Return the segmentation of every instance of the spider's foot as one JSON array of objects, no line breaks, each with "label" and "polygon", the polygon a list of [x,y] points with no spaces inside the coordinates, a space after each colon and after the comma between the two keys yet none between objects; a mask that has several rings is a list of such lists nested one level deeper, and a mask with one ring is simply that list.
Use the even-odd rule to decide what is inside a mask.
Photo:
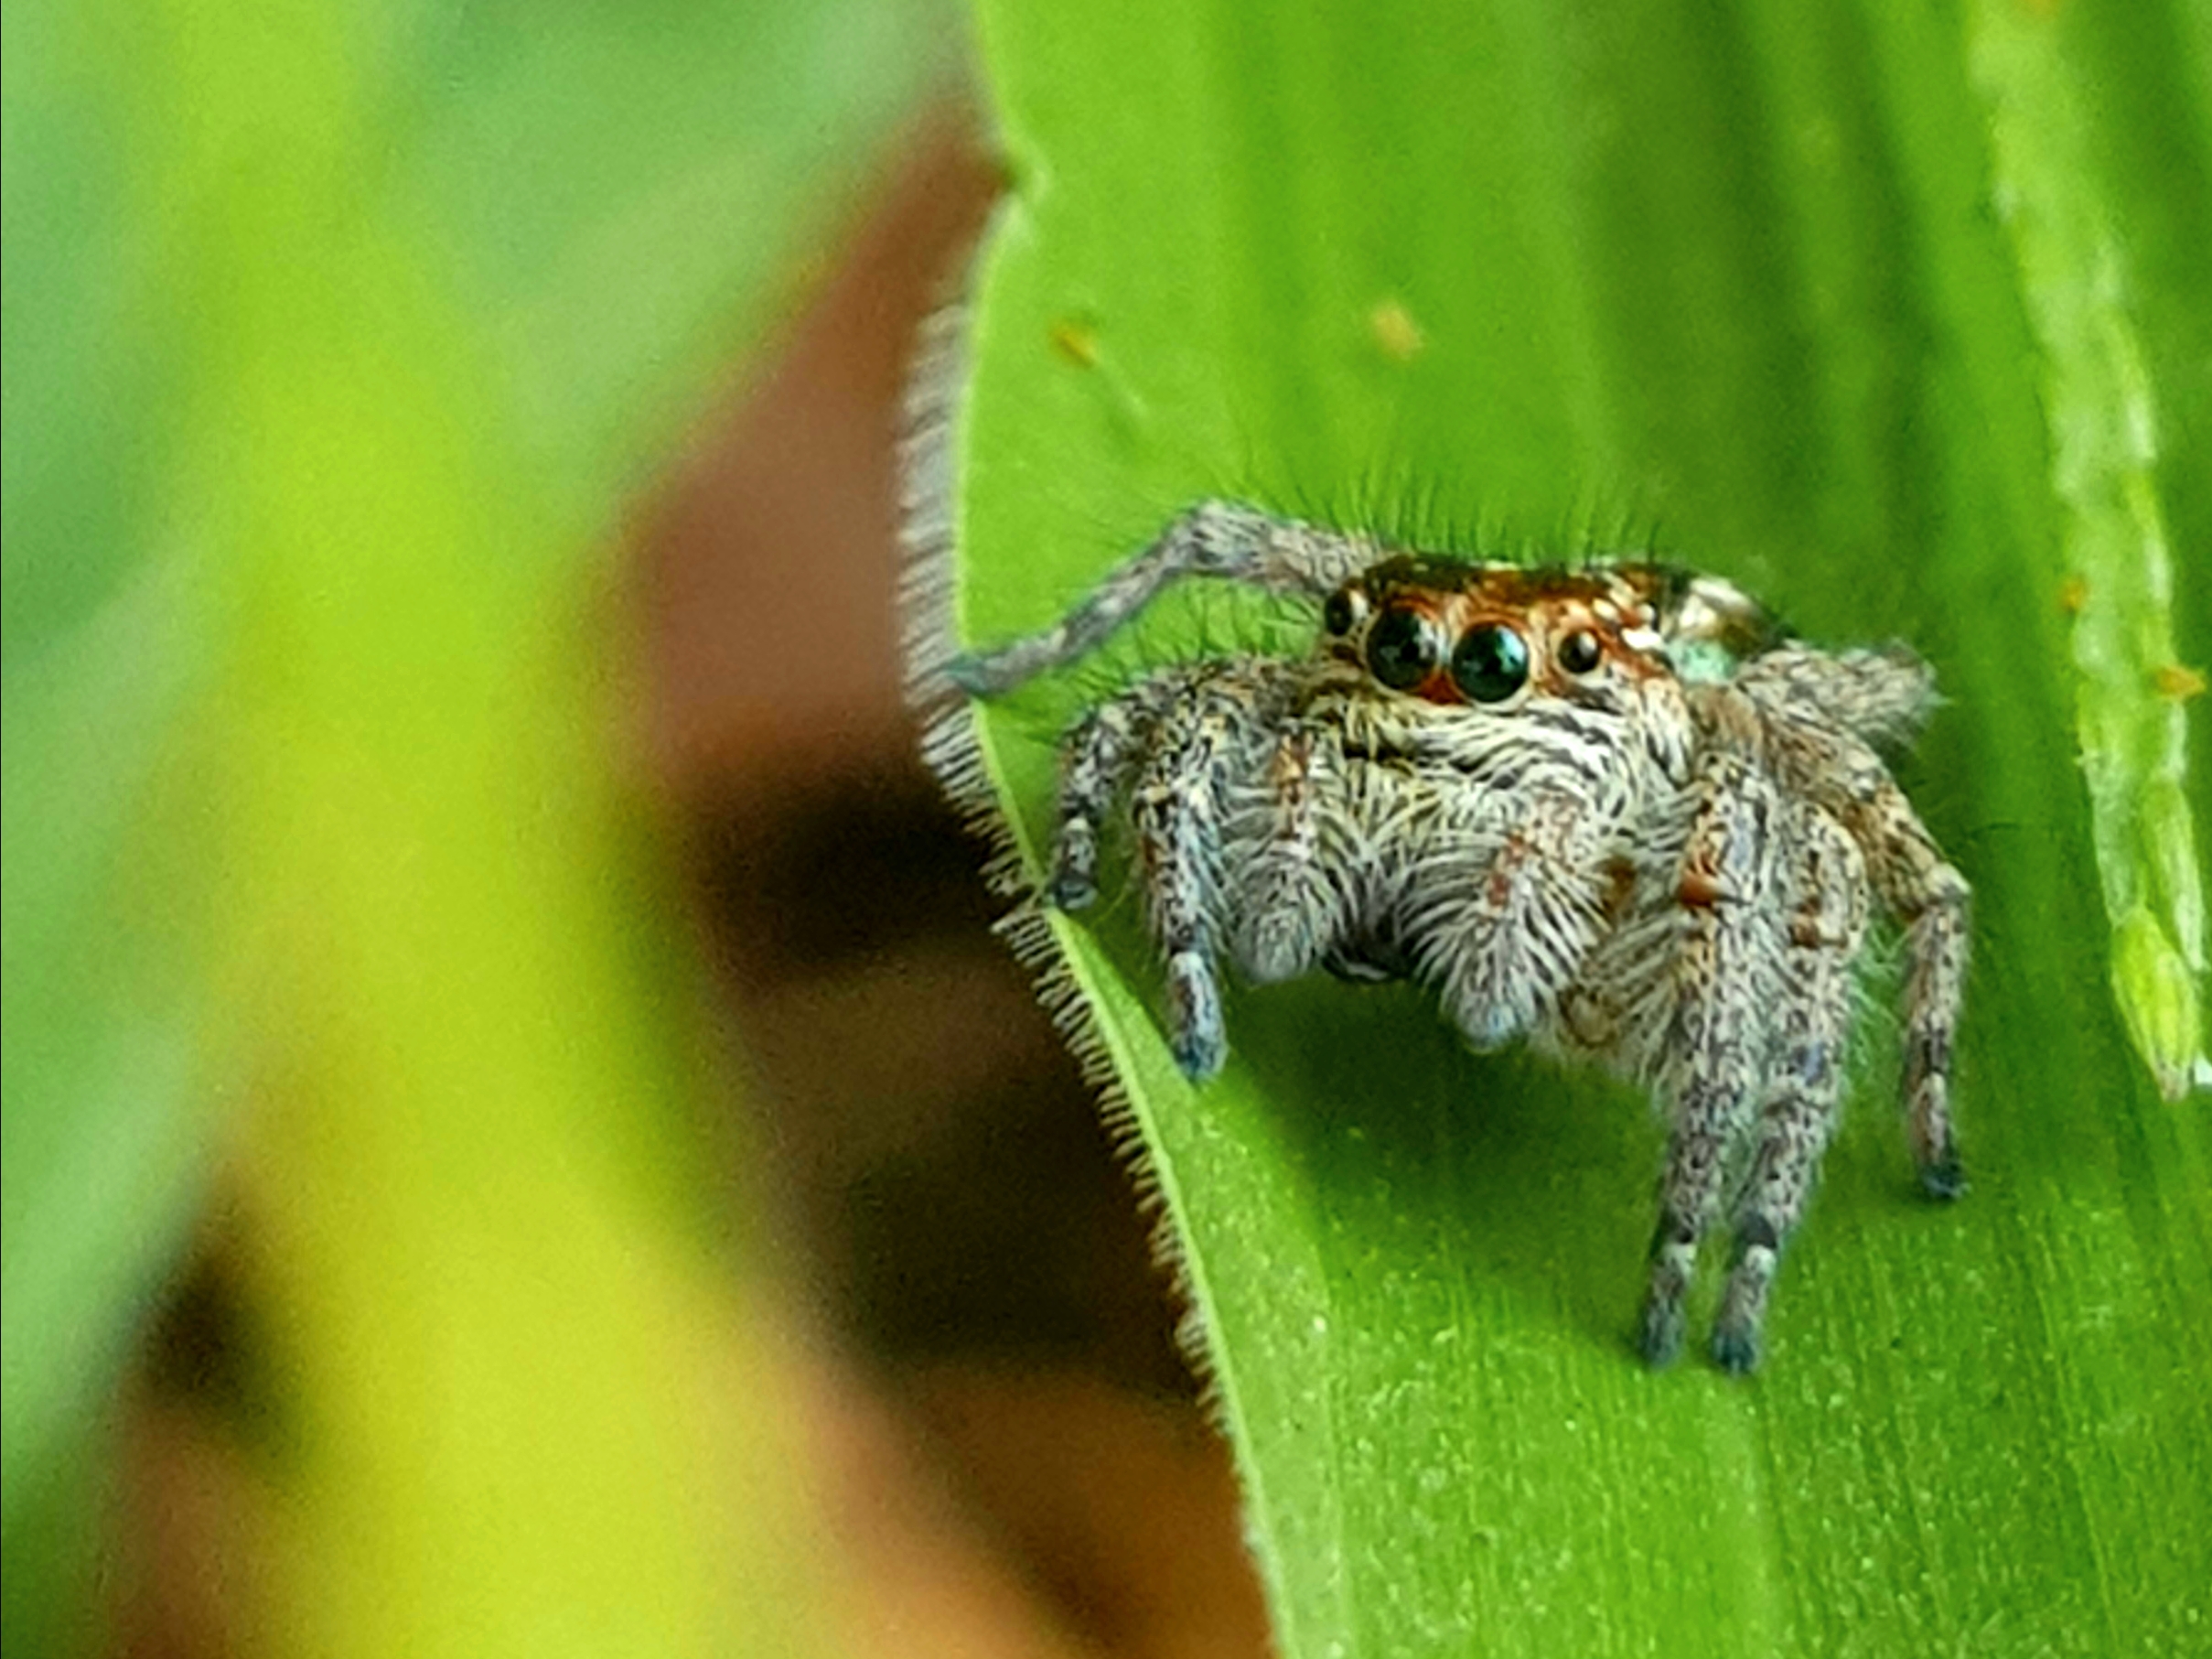
[{"label": "spider's foot", "polygon": [[1313,967],[1317,955],[1310,928],[1305,926],[1295,911],[1285,909],[1267,912],[1252,928],[1241,958],[1251,983],[1263,985],[1282,983],[1301,976]]},{"label": "spider's foot", "polygon": [[956,654],[945,663],[942,671],[947,680],[957,689],[971,695],[981,696],[988,695],[996,688],[985,658],[975,652],[963,652]]},{"label": "spider's foot", "polygon": [[1757,1367],[1762,1353],[1764,1320],[1777,1259],[1774,1230],[1763,1218],[1752,1217],[1738,1233],[1737,1258],[1728,1281],[1713,1333],[1713,1354],[1720,1368],[1733,1375],[1745,1375]]},{"label": "spider's foot", "polygon": [[1944,1201],[1955,1200],[1965,1191],[1967,1184],[1961,1162],[1954,1147],[1947,1146],[1938,1155],[1922,1164],[1919,1170],[1919,1180],[1923,1191],[1930,1198]]},{"label": "spider's foot", "polygon": [[1652,1246],[1650,1280],[1638,1331],[1638,1350],[1648,1365],[1657,1368],[1670,1364],[1679,1354],[1684,1338],[1686,1297],[1694,1269],[1697,1231],[1669,1215],[1662,1215]]},{"label": "spider's foot", "polygon": [[1171,1040],[1170,1047],[1178,1067],[1192,1083],[1205,1083],[1219,1073],[1226,1061],[1226,1043],[1220,1032],[1186,1032],[1177,1033]]},{"label": "spider's foot", "polygon": [[1087,818],[1071,815],[1061,825],[1055,850],[1053,870],[1045,891],[1048,901],[1062,910],[1083,909],[1096,898],[1097,890],[1098,840],[1094,827]]},{"label": "spider's foot", "polygon": [[1047,900],[1056,908],[1068,912],[1086,908],[1096,899],[1098,889],[1095,878],[1091,871],[1064,867],[1055,872],[1046,889]]},{"label": "spider's foot", "polygon": [[1638,1328],[1637,1343],[1638,1354],[1647,1365],[1656,1370],[1668,1366],[1678,1357],[1684,1338],[1685,1316],[1680,1298],[1664,1297],[1656,1288],[1647,1298]]},{"label": "spider's foot", "polygon": [[1226,1061],[1226,1032],[1219,989],[1210,964],[1197,951],[1182,951],[1171,957],[1167,965],[1172,1052],[1181,1072],[1193,1082],[1204,1082],[1218,1074]]},{"label": "spider's foot", "polygon": [[1466,1035],[1471,1047],[1476,1053],[1492,1053],[1508,1047],[1521,1035],[1525,1028],[1518,1022],[1501,1017],[1466,1027]]},{"label": "spider's foot", "polygon": [[1761,1332],[1756,1325],[1743,1327],[1723,1321],[1716,1324],[1713,1341],[1713,1354],[1715,1362],[1723,1372],[1732,1376],[1745,1376],[1756,1369],[1762,1356]]}]

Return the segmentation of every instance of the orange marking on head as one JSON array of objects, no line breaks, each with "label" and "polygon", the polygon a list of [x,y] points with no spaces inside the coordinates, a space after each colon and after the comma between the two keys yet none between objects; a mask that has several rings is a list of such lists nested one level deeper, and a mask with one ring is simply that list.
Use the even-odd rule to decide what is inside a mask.
[{"label": "orange marking on head", "polygon": [[[1509,627],[1520,636],[1530,651],[1530,683],[1541,693],[1557,695],[1573,680],[1557,663],[1558,643],[1577,631],[1587,631],[1599,641],[1603,660],[1627,679],[1650,679],[1671,672],[1659,657],[1627,642],[1627,630],[1650,628],[1655,615],[1652,596],[1660,574],[1631,567],[1587,571],[1465,564],[1414,555],[1388,560],[1369,573],[1366,585],[1378,605],[1392,604],[1419,610],[1435,622],[1447,641],[1458,641],[1469,629],[1487,624]],[[1408,694],[1439,704],[1466,703],[1446,665]]]}]

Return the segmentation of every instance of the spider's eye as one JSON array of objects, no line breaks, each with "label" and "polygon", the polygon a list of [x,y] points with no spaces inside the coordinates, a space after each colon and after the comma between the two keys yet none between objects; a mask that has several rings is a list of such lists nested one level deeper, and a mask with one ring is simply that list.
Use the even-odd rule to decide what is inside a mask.
[{"label": "spider's eye", "polygon": [[1503,625],[1485,624],[1469,630],[1459,641],[1452,660],[1453,678],[1462,692],[1476,703],[1498,703],[1509,698],[1522,686],[1528,676],[1528,650],[1519,634]]},{"label": "spider's eye", "polygon": [[1410,690],[1423,682],[1434,671],[1443,652],[1436,625],[1423,612],[1406,606],[1387,610],[1369,627],[1365,644],[1368,668],[1377,681],[1393,690]]},{"label": "spider's eye", "polygon": [[1594,632],[1584,630],[1579,630],[1566,636],[1558,646],[1558,662],[1567,673],[1580,675],[1588,673],[1598,665],[1602,654],[1600,643]]},{"label": "spider's eye", "polygon": [[1367,611],[1366,597],[1348,587],[1333,591],[1326,602],[1323,612],[1324,626],[1330,635],[1341,637],[1349,633]]}]

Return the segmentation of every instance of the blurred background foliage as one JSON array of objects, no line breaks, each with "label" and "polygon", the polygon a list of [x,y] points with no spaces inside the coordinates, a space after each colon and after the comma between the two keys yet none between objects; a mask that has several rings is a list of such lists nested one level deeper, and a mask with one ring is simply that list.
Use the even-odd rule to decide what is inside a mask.
[{"label": "blurred background foliage", "polygon": [[897,133],[958,62],[958,19],[944,7],[847,0],[790,5],[9,5],[5,19],[5,1603],[10,1651],[58,1651],[87,1636],[121,1363],[198,1217],[220,1213],[266,1370],[255,1450],[283,1502],[240,1598],[242,1629],[285,1652],[800,1652],[815,1635],[807,1521],[725,1212],[707,1189],[696,976],[652,830],[617,759],[639,680],[608,560],[632,497],[819,263]]}]

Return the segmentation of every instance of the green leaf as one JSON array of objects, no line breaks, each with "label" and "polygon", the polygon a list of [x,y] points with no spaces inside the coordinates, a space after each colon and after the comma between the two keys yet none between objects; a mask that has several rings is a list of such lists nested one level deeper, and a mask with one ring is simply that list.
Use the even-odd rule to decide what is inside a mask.
[{"label": "green leaf", "polygon": [[[1080,921],[1050,918],[1051,951],[1087,1008],[1074,1023],[1111,1066],[1169,1214],[1286,1654],[2106,1654],[2191,1651],[2212,1627],[2212,1190],[2202,1097],[2168,1106],[2131,1048],[2114,990],[2156,1064],[2185,1063],[2203,964],[2181,704],[2145,676],[2205,646],[2202,565],[2152,554],[2212,544],[2212,293],[2201,281],[2212,150],[2212,33],[2189,5],[1762,6],[1205,3],[1085,8],[984,0],[985,56],[1016,184],[983,260],[949,461],[960,636],[988,643],[1043,626],[1190,501],[1220,496],[1471,553],[1648,546],[1740,581],[1820,642],[1912,641],[1949,696],[1904,781],[1977,890],[1976,950],[1957,1096],[1972,1190],[1953,1208],[1917,1200],[1896,1125],[1895,1019],[1874,1018],[1847,1126],[1777,1291],[1767,1369],[1745,1384],[1695,1363],[1648,1375],[1629,1352],[1660,1136],[1638,1098],[1602,1080],[1462,1053],[1425,996],[1311,983],[1231,995],[1229,1069],[1195,1090],[1173,1068],[1155,1018],[1159,980],[1125,888]],[[1233,639],[1299,650],[1300,620],[1221,592],[1178,595],[1095,661],[983,711],[974,733],[1031,869],[1050,835],[1054,738],[1077,708],[1147,664]],[[2149,921],[2162,1017],[2111,939]]]},{"label": "green leaf", "polygon": [[81,1516],[97,1481],[96,1421],[146,1300],[201,1206],[214,1147],[232,1153],[257,1321],[286,1372],[287,1639],[378,1653],[718,1646],[731,1585],[779,1573],[732,1544],[718,1477],[783,1482],[767,1424],[707,1449],[716,1356],[698,1332],[728,1326],[703,1246],[697,1150],[681,1132],[682,957],[650,919],[667,908],[608,752],[619,681],[599,567],[628,495],[780,307],[952,41],[942,15],[888,0],[743,5],[385,6],[27,4],[5,10],[5,1507],[12,1635],[46,1515]]},{"label": "green leaf", "polygon": [[2078,726],[2106,906],[2114,932],[2111,978],[2131,1040],[2171,1099],[2211,1080],[2197,990],[2207,969],[2206,906],[2186,787],[2186,698],[2205,690],[2204,675],[2179,663],[2173,624],[2174,573],[2161,497],[2159,388],[2132,285],[2129,247],[2212,229],[2204,157],[2172,198],[2127,199],[2131,160],[2099,155],[2089,98],[2105,81],[2092,54],[2125,47],[2131,30],[2099,30],[2061,45],[2049,27],[1992,5],[1980,16],[1972,44],[1974,80],[1989,112],[1993,186],[2017,264],[2024,304],[2045,358],[2042,385],[2076,620],[2073,649],[2080,673]]}]

